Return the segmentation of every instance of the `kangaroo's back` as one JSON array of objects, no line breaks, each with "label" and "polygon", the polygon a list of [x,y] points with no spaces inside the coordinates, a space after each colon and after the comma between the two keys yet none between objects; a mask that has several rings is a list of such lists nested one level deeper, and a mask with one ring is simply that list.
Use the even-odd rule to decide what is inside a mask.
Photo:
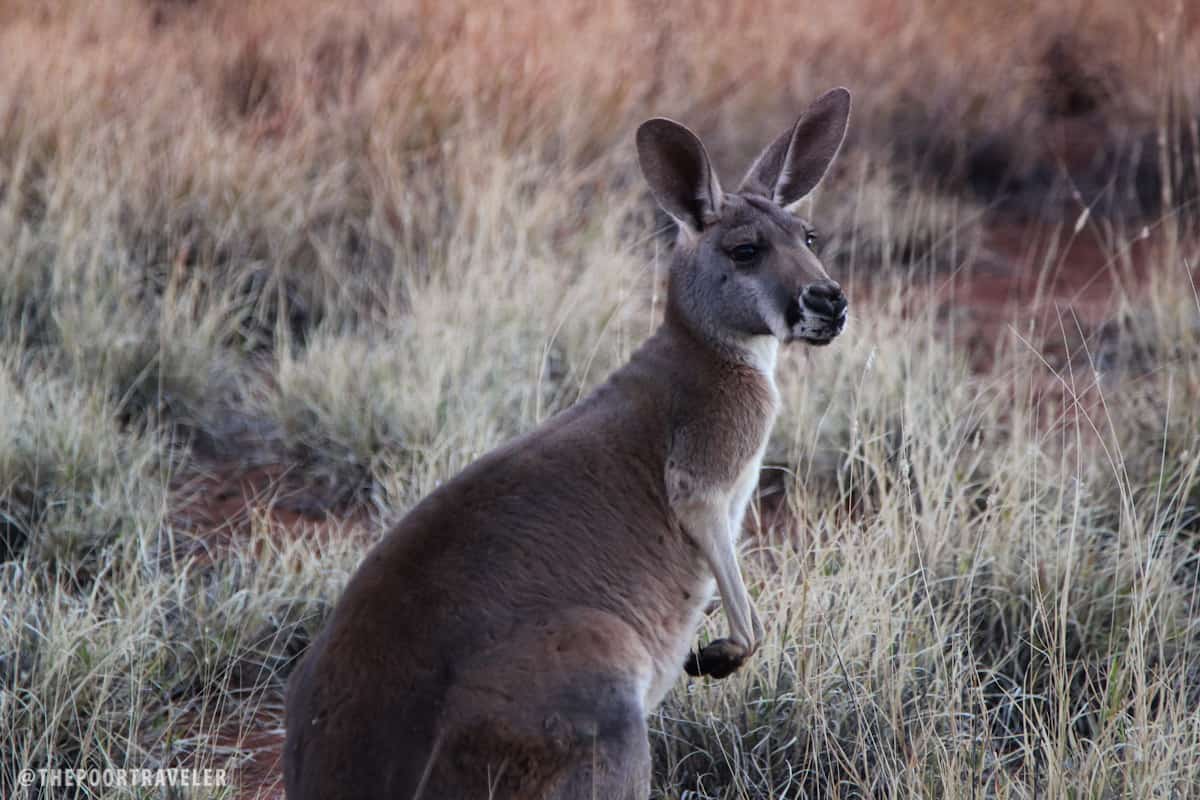
[{"label": "kangaroo's back", "polygon": [[[773,364],[779,340],[825,343],[842,331],[846,301],[812,254],[805,223],[782,209],[813,187],[841,143],[849,96],[839,89],[826,95],[756,162],[738,194],[723,194],[697,139],[675,123],[653,120],[638,131],[643,170],[662,205],[680,221],[664,323],[624,366],[584,400],[474,463],[422,501],[370,551],[349,583],[331,618],[290,679],[284,775],[290,800],[314,798],[644,798],[649,792],[650,761],[645,720],[689,661],[693,672],[725,675],[752,654],[762,634],[737,566],[735,543],[777,406]],[[715,582],[734,631],[689,660],[685,656]]]}]

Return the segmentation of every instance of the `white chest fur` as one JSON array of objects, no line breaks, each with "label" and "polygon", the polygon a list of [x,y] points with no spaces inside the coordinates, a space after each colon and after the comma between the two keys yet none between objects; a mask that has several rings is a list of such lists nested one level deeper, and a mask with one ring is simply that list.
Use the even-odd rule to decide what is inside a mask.
[{"label": "white chest fur", "polygon": [[774,336],[758,336],[747,341],[745,348],[749,363],[762,374],[766,381],[771,397],[771,413],[764,430],[763,438],[753,457],[745,464],[731,489],[729,515],[731,531],[735,541],[740,537],[745,515],[759,481],[762,464],[779,401],[779,395],[775,380],[775,370],[777,361],[779,342]]},{"label": "white chest fur", "polygon": [[767,440],[765,438],[752,460],[746,464],[738,478],[732,491],[730,497],[729,517],[730,521],[730,532],[735,542],[740,538],[746,513],[759,482],[763,458],[766,450]]}]

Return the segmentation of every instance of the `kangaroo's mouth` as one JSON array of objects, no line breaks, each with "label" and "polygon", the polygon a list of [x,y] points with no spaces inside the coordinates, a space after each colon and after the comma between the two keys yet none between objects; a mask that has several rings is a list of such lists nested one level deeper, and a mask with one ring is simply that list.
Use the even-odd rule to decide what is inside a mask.
[{"label": "kangaroo's mouth", "polygon": [[833,315],[817,311],[802,302],[794,301],[784,314],[788,333],[787,341],[802,341],[808,344],[818,346],[826,345],[843,332],[848,319],[848,311],[844,305]]}]

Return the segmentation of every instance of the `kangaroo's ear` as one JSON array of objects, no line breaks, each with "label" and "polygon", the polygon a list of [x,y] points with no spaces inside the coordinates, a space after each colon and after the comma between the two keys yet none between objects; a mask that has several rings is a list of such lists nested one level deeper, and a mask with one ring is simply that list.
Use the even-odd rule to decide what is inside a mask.
[{"label": "kangaroo's ear", "polygon": [[718,218],[722,200],[722,191],[707,154],[699,138],[683,125],[665,118],[654,118],[643,123],[637,130],[636,141],[641,169],[658,204],[680,224],[681,229],[693,237]]},{"label": "kangaroo's ear", "polygon": [[802,114],[793,127],[768,146],[753,164],[738,190],[767,196],[784,208],[792,206],[815,188],[838,153],[846,132],[851,104],[850,91],[839,87],[824,93]]}]

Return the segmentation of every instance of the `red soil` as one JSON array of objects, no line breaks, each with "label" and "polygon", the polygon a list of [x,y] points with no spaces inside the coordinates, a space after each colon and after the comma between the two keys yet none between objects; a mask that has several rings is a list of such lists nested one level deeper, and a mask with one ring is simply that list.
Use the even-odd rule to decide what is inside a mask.
[{"label": "red soil", "polygon": [[[361,528],[363,514],[356,510],[337,516],[302,507],[304,492],[285,467],[278,465],[244,468],[235,464],[213,467],[207,474],[178,487],[174,495],[174,520],[185,533],[185,554],[204,564],[219,560],[234,541],[257,533],[279,540],[301,538],[329,541],[345,534],[348,528]],[[233,729],[218,732],[212,746],[220,751],[240,754],[232,776],[239,798],[280,800],[284,797],[281,768],[283,723],[282,697],[266,697],[261,700],[268,710],[259,713],[260,724],[250,731]]]},{"label": "red soil", "polygon": [[285,796],[283,784],[282,769],[283,729],[281,727],[252,732],[242,737],[239,748],[242,753],[249,756],[249,760],[238,770],[237,779],[239,790],[237,797],[247,800],[283,800]]},{"label": "red soil", "polygon": [[1076,354],[1071,343],[1087,337],[1114,314],[1119,298],[1137,299],[1143,292],[1146,277],[1152,266],[1153,239],[1148,235],[1120,248],[1108,246],[1086,228],[1079,233],[1046,225],[1001,223],[991,226],[984,234],[984,256],[964,274],[953,275],[931,290],[977,372],[990,372],[997,346],[1033,332],[1032,342],[1052,369],[1058,369]]}]

